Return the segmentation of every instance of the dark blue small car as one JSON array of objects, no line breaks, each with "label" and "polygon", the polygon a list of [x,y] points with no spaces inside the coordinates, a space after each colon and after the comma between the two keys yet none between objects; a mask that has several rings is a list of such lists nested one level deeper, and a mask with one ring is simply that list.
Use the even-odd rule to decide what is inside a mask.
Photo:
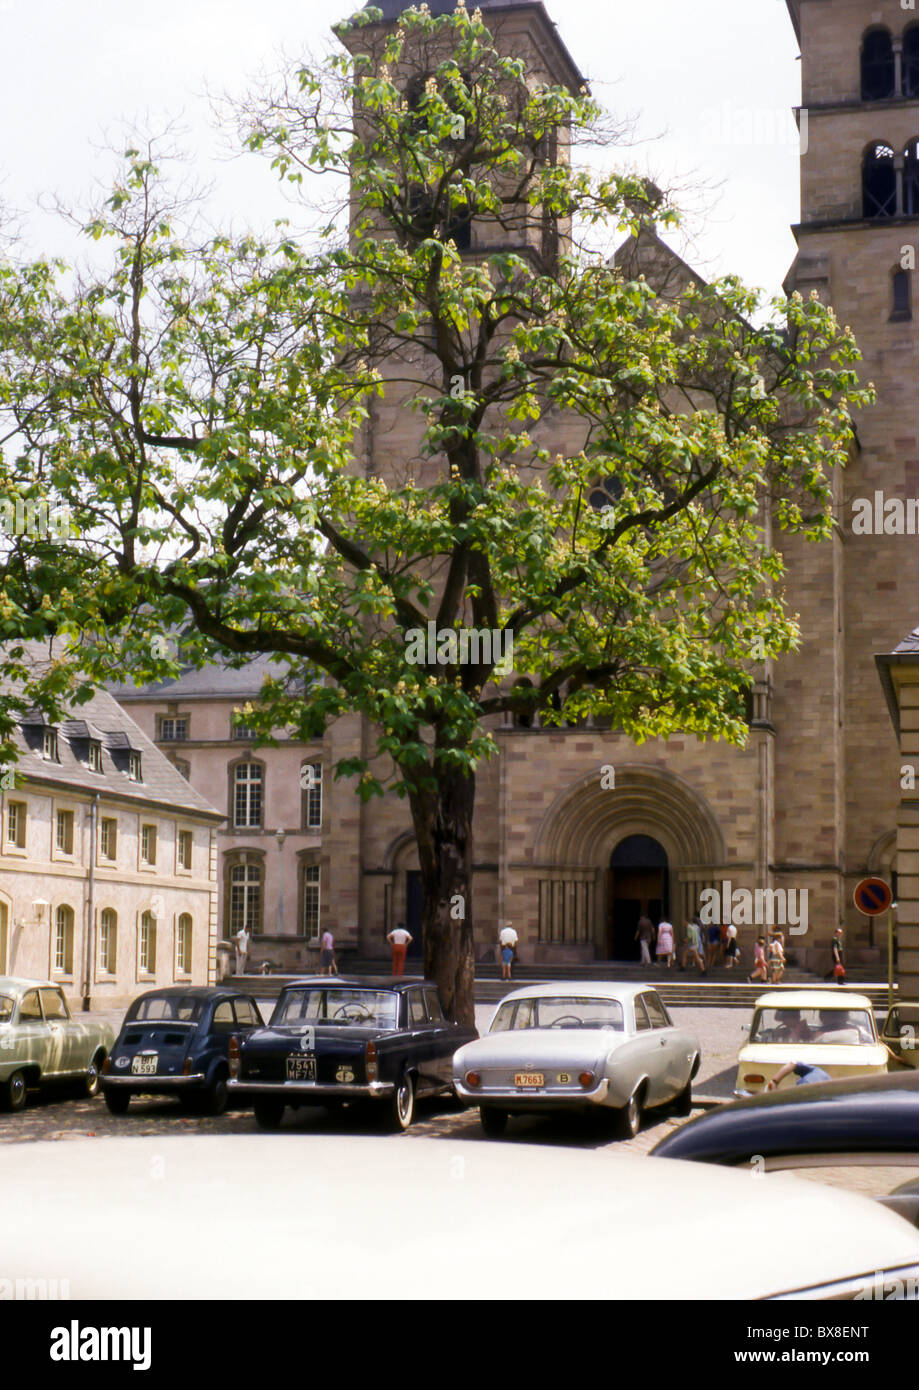
[{"label": "dark blue small car", "polygon": [[106,1105],[112,1114],[125,1114],[133,1094],[176,1095],[184,1109],[215,1115],[223,1113],[227,1104],[228,1050],[231,1037],[240,1041],[264,1022],[253,996],[225,988],[177,986],[154,990],[140,996],[130,1005],[120,1032],[103,1066],[101,1082]]}]

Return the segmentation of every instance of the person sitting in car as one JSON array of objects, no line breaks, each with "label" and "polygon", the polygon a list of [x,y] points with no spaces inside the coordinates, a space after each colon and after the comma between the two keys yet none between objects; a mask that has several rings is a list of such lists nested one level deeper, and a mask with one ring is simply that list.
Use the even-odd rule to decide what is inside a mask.
[{"label": "person sitting in car", "polygon": [[808,1023],[802,1017],[799,1009],[788,1009],[782,1011],[777,1029],[776,1041],[783,1043],[801,1043],[810,1041],[813,1037],[813,1033]]}]

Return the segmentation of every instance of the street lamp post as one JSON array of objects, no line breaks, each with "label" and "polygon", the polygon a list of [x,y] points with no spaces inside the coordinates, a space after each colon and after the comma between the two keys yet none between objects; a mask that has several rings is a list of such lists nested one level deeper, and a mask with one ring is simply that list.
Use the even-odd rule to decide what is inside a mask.
[{"label": "street lamp post", "polygon": [[276,838],[279,854],[278,897],[278,908],[277,929],[278,937],[283,936],[284,910],[283,879],[283,847],[286,837],[286,832],[280,827],[276,832]]}]

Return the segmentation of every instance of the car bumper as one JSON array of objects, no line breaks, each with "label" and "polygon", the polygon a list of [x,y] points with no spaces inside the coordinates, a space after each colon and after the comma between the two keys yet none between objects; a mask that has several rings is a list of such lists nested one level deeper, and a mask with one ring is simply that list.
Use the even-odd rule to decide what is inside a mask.
[{"label": "car bumper", "polygon": [[578,1108],[587,1105],[608,1103],[610,1081],[604,1077],[595,1088],[566,1092],[551,1091],[545,1092],[519,1090],[515,1087],[489,1088],[485,1090],[468,1088],[459,1080],[454,1081],[455,1092],[464,1105],[471,1106],[486,1104],[497,1104],[506,1109],[532,1110]]},{"label": "car bumper", "polygon": [[190,1086],[203,1085],[206,1081],[205,1073],[193,1073],[188,1075],[166,1076],[151,1075],[147,1076],[112,1076],[106,1075],[101,1078],[103,1091],[107,1089],[132,1089],[144,1092],[168,1092],[175,1088],[184,1089]]},{"label": "car bumper", "polygon": [[295,1081],[261,1082],[231,1078],[228,1083],[229,1092],[242,1095],[288,1097],[293,1101],[307,1101],[314,1098],[319,1102],[323,1099],[380,1098],[391,1096],[395,1088],[394,1082],[378,1081],[367,1083],[334,1083],[306,1081]]}]

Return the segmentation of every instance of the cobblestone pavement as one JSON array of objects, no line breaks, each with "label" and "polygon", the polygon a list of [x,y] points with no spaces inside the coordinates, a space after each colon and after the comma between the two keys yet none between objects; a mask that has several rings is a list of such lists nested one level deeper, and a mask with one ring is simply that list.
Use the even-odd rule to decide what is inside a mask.
[{"label": "cobblestone pavement", "polygon": [[[31,1095],[27,1109],[16,1115],[0,1114],[0,1142],[102,1140],[112,1135],[164,1139],[180,1133],[249,1134],[258,1131],[250,1109],[232,1109],[218,1118],[185,1115],[174,1101],[151,1097],[132,1100],[127,1116],[110,1116],[101,1096],[91,1100],[63,1089]],[[640,1134],[628,1142],[612,1140],[604,1117],[517,1117],[511,1121],[505,1142],[646,1153],[664,1136],[686,1121],[663,1111],[646,1115]],[[703,1048],[703,1062],[694,1089],[701,1097],[730,1099],[738,1048],[742,1039],[741,1026],[748,1019],[744,1009],[672,1009],[674,1021],[695,1031]],[[436,1137],[457,1145],[485,1142],[476,1111],[459,1110],[452,1100],[420,1101],[412,1129],[404,1136],[393,1136],[393,1142],[410,1142],[412,1136]],[[799,1176],[871,1195],[890,1191],[902,1182],[917,1179],[917,1169],[879,1168],[804,1169]],[[317,1108],[286,1112],[281,1131],[295,1135],[378,1132],[373,1118],[344,1112],[336,1115]],[[477,1010],[479,1030],[486,1028],[493,1007],[484,1005]],[[119,1014],[108,1014],[115,1028],[121,1023]],[[703,1107],[694,1107],[693,1115],[703,1113]]]}]

